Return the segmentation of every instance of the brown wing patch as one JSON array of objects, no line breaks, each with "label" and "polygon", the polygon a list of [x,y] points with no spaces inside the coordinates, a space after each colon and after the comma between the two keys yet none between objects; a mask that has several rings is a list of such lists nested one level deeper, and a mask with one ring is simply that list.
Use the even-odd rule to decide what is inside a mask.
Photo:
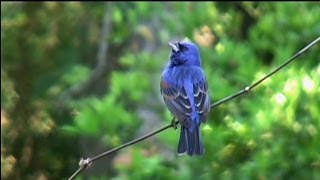
[{"label": "brown wing patch", "polygon": [[170,86],[167,82],[162,79],[161,78],[160,86],[161,88],[166,89],[170,88]]}]

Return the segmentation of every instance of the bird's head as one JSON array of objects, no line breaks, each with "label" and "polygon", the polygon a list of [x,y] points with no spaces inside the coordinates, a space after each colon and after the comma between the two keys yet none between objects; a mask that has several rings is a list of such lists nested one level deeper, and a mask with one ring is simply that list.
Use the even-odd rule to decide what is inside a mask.
[{"label": "bird's head", "polygon": [[172,65],[175,66],[183,65],[196,66],[201,66],[201,60],[198,49],[197,45],[191,42],[187,39],[182,40],[184,41],[175,42],[171,42],[168,44],[172,47],[172,51],[170,55],[170,60]]}]

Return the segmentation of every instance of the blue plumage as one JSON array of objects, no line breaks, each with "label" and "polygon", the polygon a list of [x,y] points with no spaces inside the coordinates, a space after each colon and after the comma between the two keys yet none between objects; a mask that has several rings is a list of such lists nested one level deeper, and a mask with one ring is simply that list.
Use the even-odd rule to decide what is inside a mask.
[{"label": "blue plumage", "polygon": [[197,46],[193,43],[186,40],[169,44],[172,48],[169,62],[162,73],[160,85],[161,93],[167,106],[170,111],[179,121],[181,125],[181,129],[179,142],[177,151],[179,155],[186,153],[191,156],[195,154],[199,155],[203,154],[204,150],[200,134],[200,126],[201,122],[205,122],[210,109],[210,100],[206,78],[201,66],[201,60]]}]

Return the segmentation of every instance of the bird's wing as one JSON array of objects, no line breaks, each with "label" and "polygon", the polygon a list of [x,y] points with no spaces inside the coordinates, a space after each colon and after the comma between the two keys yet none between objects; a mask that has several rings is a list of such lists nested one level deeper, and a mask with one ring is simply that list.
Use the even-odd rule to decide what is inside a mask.
[{"label": "bird's wing", "polygon": [[192,109],[190,101],[186,92],[186,91],[183,86],[180,88],[169,83],[163,79],[161,79],[160,87],[161,93],[168,108],[174,115],[176,117],[180,120],[185,117],[191,115],[192,111]]},{"label": "bird's wing", "polygon": [[208,113],[210,110],[210,95],[209,97],[207,82],[205,78],[201,78],[198,82],[194,83],[193,85],[194,101],[197,112],[202,118],[200,119],[205,122],[207,118]]}]

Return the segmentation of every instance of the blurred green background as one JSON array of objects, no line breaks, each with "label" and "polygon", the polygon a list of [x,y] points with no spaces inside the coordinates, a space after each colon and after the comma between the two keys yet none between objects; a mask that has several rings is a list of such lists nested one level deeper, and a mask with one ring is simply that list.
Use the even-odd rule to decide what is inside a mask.
[{"label": "blurred green background", "polygon": [[[172,40],[180,40],[186,37],[199,45],[204,69],[207,76],[212,102],[217,101],[243,88],[269,72],[320,35],[320,3],[302,2],[297,3],[289,2],[267,3],[246,2],[238,3],[204,2],[173,3],[165,2],[82,3],[78,2],[68,3],[45,2],[41,3],[14,2],[1,2],[1,178],[6,179],[66,179],[77,169],[80,157],[91,157],[171,123],[171,116],[165,106],[159,91],[160,75],[166,63],[171,50],[167,43]],[[317,44],[298,59],[280,72],[260,85],[251,93],[211,110],[208,123],[202,126],[201,131],[206,153],[201,157],[176,156],[176,150],[180,131],[171,129],[97,161],[76,178],[81,179],[261,179],[320,179],[320,44]]]}]

